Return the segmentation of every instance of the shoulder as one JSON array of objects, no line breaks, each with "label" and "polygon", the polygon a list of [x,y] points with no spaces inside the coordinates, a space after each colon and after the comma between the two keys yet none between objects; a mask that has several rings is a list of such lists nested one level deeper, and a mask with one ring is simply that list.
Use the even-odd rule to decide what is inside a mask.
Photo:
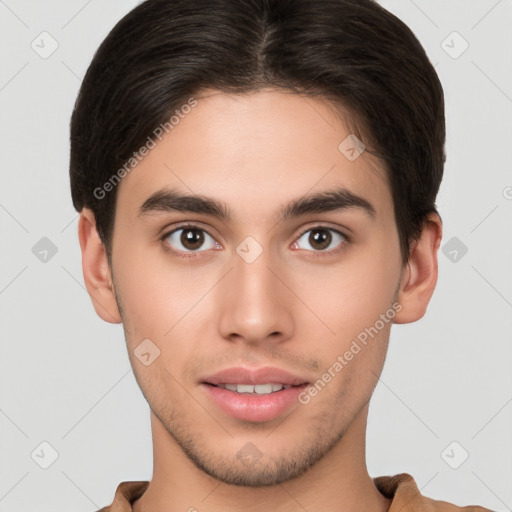
[{"label": "shoulder", "polygon": [[493,512],[489,509],[474,505],[460,506],[444,501],[432,499],[421,494],[414,479],[410,474],[405,473],[401,473],[393,476],[383,476],[374,478],[373,480],[376,487],[386,498],[392,498],[392,503],[389,512],[396,512],[400,511],[405,512],[413,511],[432,512]]},{"label": "shoulder", "polygon": [[115,493],[114,499],[111,505],[104,507],[96,512],[131,512],[132,510],[131,504],[141,496],[146,490],[149,484],[149,481],[124,481],[119,484]]}]

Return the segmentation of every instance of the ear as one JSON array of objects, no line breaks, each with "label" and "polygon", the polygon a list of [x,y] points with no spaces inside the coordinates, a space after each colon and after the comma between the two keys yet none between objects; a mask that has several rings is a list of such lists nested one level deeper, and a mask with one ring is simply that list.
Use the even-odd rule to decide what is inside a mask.
[{"label": "ear", "polygon": [[106,251],[97,232],[95,218],[93,212],[87,208],[83,208],[80,214],[78,224],[78,233],[82,256],[82,267],[85,284],[92,301],[96,313],[105,321],[111,323],[121,323],[122,319],[118,309],[112,280],[107,258]]},{"label": "ear", "polygon": [[410,259],[402,271],[400,286],[396,301],[403,307],[400,311],[395,314],[394,323],[408,323],[416,321],[423,317],[436,286],[438,274],[438,253],[442,236],[442,223],[438,214],[430,213],[424,223],[420,238],[412,242],[410,248]]}]

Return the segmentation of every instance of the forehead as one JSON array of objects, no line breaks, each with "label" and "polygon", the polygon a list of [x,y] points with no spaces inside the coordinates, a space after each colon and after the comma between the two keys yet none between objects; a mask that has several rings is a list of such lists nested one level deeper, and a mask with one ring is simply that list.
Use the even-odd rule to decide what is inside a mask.
[{"label": "forehead", "polygon": [[148,197],[159,190],[171,188],[187,194],[215,198],[229,205],[230,210],[242,223],[244,215],[250,222],[275,219],[275,212],[290,201],[307,194],[341,187],[357,195],[365,198],[379,210],[392,208],[391,196],[383,163],[365,151],[358,155],[362,148],[332,104],[320,99],[276,90],[266,90],[241,95],[229,94],[217,91],[205,91],[195,97],[195,106],[181,110],[174,116],[172,127],[122,180],[118,190],[118,211],[122,209],[124,215],[134,216]]}]

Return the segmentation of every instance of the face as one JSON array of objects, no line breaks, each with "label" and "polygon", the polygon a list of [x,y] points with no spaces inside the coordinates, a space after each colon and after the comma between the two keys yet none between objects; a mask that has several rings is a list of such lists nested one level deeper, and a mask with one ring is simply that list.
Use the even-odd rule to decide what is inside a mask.
[{"label": "face", "polygon": [[[367,405],[383,366],[402,268],[390,187],[382,165],[367,152],[344,152],[338,147],[351,134],[332,107],[321,100],[271,90],[243,95],[231,95],[212,91],[196,97],[197,103],[119,184],[112,253],[112,270],[117,303],[122,317],[130,359],[138,383],[162,429],[202,471],[222,481],[240,485],[272,485],[298,476],[335,447]],[[315,207],[306,200],[321,193],[332,194]],[[224,206],[215,210],[198,199],[208,199]],[[194,200],[183,202],[177,195],[190,195]],[[174,199],[161,192],[174,191]]]}]

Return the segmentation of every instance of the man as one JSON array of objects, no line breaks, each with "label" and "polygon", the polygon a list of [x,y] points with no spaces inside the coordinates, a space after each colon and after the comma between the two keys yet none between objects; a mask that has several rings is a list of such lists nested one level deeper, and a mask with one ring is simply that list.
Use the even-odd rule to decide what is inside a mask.
[{"label": "man", "polygon": [[107,322],[122,322],[133,372],[150,407],[155,466],[151,482],[122,482],[111,506],[101,510],[142,512],[275,510],[340,511],[461,510],[456,506],[421,496],[412,475],[370,478],[365,464],[365,437],[369,402],[384,364],[392,324],[414,322],[424,315],[437,281],[437,254],[443,230],[435,205],[445,159],[444,99],[441,84],[420,43],[402,22],[371,0],[147,0],[123,18],[100,46],[82,84],[71,122],[71,187],[74,206],[80,212],[79,233],[85,282],[98,315]]}]

